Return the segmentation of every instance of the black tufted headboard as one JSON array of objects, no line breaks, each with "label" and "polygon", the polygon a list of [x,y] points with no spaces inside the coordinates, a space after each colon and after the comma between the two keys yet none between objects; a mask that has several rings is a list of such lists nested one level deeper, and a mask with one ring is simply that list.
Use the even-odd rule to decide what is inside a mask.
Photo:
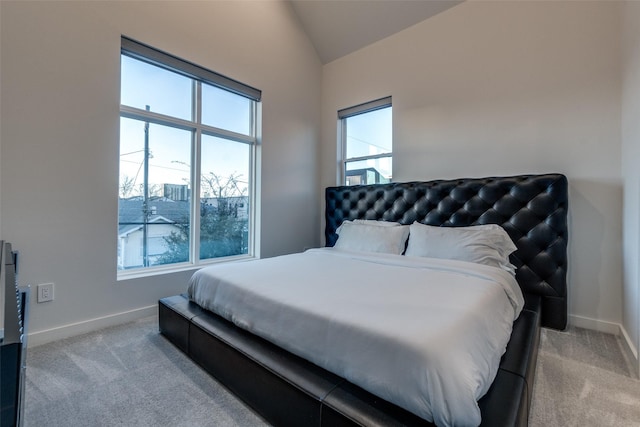
[{"label": "black tufted headboard", "polygon": [[327,187],[326,192],[326,221],[325,234],[327,246],[333,246],[337,239],[336,229],[343,221],[360,218],[393,221],[408,224],[418,221],[429,225],[446,226],[463,226],[493,223],[501,225],[508,233],[518,248],[511,257],[511,261],[517,268],[516,278],[527,299],[541,296],[542,326],[565,330],[567,322],[567,297],[566,286],[568,233],[567,229],[568,185],[566,176],[559,174],[477,178],[352,186]]}]

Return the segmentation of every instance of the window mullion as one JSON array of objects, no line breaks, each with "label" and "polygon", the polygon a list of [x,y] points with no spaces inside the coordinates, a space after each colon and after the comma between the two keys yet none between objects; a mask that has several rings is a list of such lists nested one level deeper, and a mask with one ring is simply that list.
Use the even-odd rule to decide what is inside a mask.
[{"label": "window mullion", "polygon": [[[250,120],[251,124],[251,133],[255,142],[251,147],[249,161],[249,183],[250,187],[256,189],[257,187],[256,168],[258,145],[259,140],[258,129],[258,107],[257,103],[253,103],[252,107]],[[249,192],[249,212],[250,224],[257,228],[257,202],[256,191]],[[256,238],[255,233],[249,232],[248,237],[248,253],[251,255],[255,255],[256,248],[255,239]]]},{"label": "window mullion", "polygon": [[255,144],[255,136],[240,134],[235,132],[222,129],[202,124],[199,125],[203,133],[210,136],[217,137],[243,143],[250,144]]},{"label": "window mullion", "polygon": [[344,163],[354,162],[366,160],[371,160],[383,158],[392,157],[392,153],[381,153],[383,154],[379,154],[363,156],[347,158],[344,161]]},{"label": "window mullion", "polygon": [[347,137],[347,124],[345,119],[341,119],[343,120],[339,120],[340,133],[340,137],[339,142],[340,140],[341,155],[340,160],[341,158],[341,175],[338,181],[344,184],[346,181],[347,165],[347,161],[346,157],[347,153],[347,143],[346,145]]},{"label": "window mullion", "polygon": [[121,105],[120,109],[121,113],[120,116],[126,118],[134,119],[160,125],[173,127],[189,131],[194,130],[194,123],[191,121],[169,116],[154,112],[124,105]]},{"label": "window mullion", "polygon": [[194,81],[193,95],[194,105],[194,120],[196,124],[194,135],[192,153],[192,186],[193,190],[192,199],[192,216],[191,243],[192,262],[198,264],[200,256],[200,237],[201,203],[200,196],[201,156],[202,130],[200,125],[202,121],[201,107],[202,103],[202,97],[201,82]]}]

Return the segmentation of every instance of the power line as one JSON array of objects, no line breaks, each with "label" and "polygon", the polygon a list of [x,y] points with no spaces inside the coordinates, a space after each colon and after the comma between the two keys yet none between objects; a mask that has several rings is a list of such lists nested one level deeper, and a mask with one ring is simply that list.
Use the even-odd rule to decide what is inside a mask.
[{"label": "power line", "polygon": [[389,151],[391,150],[389,148],[378,145],[353,136],[347,135],[347,138],[351,138],[352,139],[363,143],[371,146],[376,147],[382,150]]}]

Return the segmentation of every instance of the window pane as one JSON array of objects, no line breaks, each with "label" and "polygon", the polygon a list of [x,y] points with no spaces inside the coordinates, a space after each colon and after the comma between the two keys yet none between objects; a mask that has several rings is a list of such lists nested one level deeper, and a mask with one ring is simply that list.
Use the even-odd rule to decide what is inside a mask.
[{"label": "window pane", "polygon": [[188,120],[192,119],[192,80],[178,74],[123,55],[121,55],[121,104],[142,109],[149,105],[150,111]]},{"label": "window pane", "polygon": [[386,183],[391,181],[392,177],[391,173],[392,169],[392,156],[380,158],[349,162],[346,162],[345,181],[346,185],[360,185],[380,183]]},{"label": "window pane", "polygon": [[216,87],[206,84],[202,84],[202,120],[203,124],[247,135],[251,135],[251,109],[252,101],[246,98]]},{"label": "window pane", "polygon": [[346,124],[346,159],[381,154],[392,153],[392,108],[390,107],[361,114],[344,119]]},{"label": "window pane", "polygon": [[[147,125],[143,121],[121,118],[119,217],[119,228],[118,267],[123,269],[189,261],[190,189],[191,132],[154,124],[148,125],[148,135],[146,131]],[[145,141],[148,137],[148,156],[145,156]],[[147,157],[148,169],[145,173],[145,157]]]},{"label": "window pane", "polygon": [[248,193],[251,150],[249,145],[210,136],[203,135],[201,149],[201,164],[200,259],[207,259],[248,253],[249,213],[249,200]]}]

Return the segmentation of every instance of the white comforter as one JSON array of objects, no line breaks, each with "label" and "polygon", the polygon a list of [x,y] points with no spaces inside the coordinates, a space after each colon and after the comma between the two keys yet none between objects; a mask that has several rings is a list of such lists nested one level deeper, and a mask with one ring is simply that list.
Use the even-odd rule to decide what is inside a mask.
[{"label": "white comforter", "polygon": [[500,269],[466,262],[390,255],[357,253],[324,248],[297,254],[240,263],[217,265],[201,269],[193,275],[189,285],[189,297],[202,307],[217,313],[236,324],[358,385],[363,388],[440,426],[479,425],[481,418],[477,402],[486,392],[493,381],[510,336],[512,325],[523,305],[522,293],[512,275]]}]

